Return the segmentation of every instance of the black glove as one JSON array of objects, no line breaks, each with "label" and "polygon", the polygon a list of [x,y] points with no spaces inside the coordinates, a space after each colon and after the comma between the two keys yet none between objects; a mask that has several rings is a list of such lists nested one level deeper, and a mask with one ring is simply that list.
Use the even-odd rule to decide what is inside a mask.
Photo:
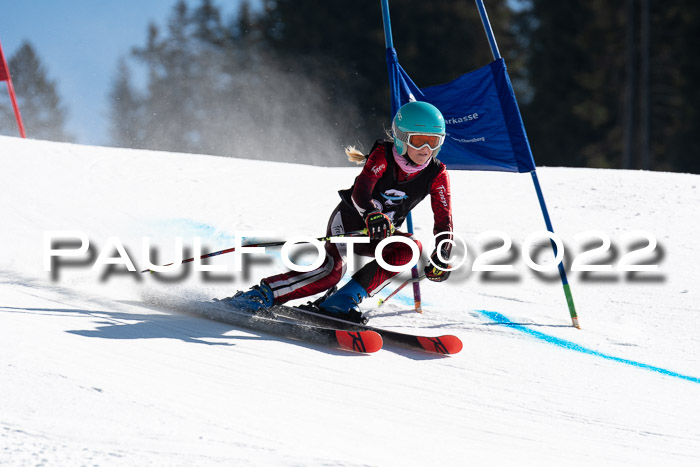
[{"label": "black glove", "polygon": [[395,229],[389,217],[382,213],[377,211],[366,215],[365,222],[368,234],[368,235],[372,241],[379,240],[383,240],[394,233]]},{"label": "black glove", "polygon": [[[445,263],[438,258],[438,253],[436,249],[431,255],[430,259],[433,264],[429,262],[424,269],[425,274],[427,279],[436,282],[441,282],[447,280],[447,279],[451,273],[450,271],[444,271],[432,265],[434,264],[438,266],[443,269],[449,269],[449,265]],[[443,253],[443,257],[445,256]]]}]

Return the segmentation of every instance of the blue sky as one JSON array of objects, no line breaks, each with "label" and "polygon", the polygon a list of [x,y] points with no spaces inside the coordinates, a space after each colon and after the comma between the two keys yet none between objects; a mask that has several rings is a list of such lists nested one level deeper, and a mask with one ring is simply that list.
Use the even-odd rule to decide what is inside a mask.
[{"label": "blue sky", "polygon": [[[24,40],[28,40],[35,48],[50,78],[56,82],[59,95],[68,112],[67,128],[77,139],[79,143],[100,145],[108,143],[108,96],[119,58],[124,57],[128,58],[133,47],[145,45],[148,23],[153,22],[163,26],[170,15],[177,0],[0,0],[0,43],[8,61]],[[214,1],[220,7],[226,21],[238,10],[239,0]],[[188,0],[187,4],[193,7],[199,4],[199,0]],[[7,94],[5,83],[0,83],[0,93]],[[130,65],[136,64],[132,59]]]}]

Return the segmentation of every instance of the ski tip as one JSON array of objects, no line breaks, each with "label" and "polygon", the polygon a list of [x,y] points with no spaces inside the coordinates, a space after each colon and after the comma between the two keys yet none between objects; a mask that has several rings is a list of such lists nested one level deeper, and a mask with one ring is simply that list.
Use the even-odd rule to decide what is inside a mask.
[{"label": "ski tip", "polygon": [[450,355],[459,353],[463,347],[462,341],[457,337],[453,335],[443,335],[445,336],[431,337],[418,337],[419,342],[424,349],[430,352]]},{"label": "ski tip", "polygon": [[356,352],[365,353],[373,353],[379,351],[383,345],[383,340],[380,334],[374,331],[352,331],[336,330],[336,336],[339,346],[344,349]]}]

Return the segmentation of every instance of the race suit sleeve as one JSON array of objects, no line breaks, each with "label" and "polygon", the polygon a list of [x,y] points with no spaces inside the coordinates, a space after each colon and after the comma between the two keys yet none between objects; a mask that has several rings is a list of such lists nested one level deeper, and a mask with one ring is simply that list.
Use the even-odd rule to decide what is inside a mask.
[{"label": "race suit sleeve", "polygon": [[356,178],[352,195],[353,204],[360,216],[364,218],[368,214],[379,209],[372,203],[372,192],[377,182],[383,175],[387,169],[387,163],[384,145],[378,145],[375,149],[369,156],[360,175]]},{"label": "race suit sleeve", "polygon": [[[446,167],[442,164],[442,169],[433,180],[430,191],[431,205],[434,216],[434,223],[435,247],[437,247],[441,240],[453,240],[453,226],[451,201],[450,182],[448,173]],[[451,242],[446,242],[441,246],[443,258],[448,259],[450,255],[452,246]]]}]

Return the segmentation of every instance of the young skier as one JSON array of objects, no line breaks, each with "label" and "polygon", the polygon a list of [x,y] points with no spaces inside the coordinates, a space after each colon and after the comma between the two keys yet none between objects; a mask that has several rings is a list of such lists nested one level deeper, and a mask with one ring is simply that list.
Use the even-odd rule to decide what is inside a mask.
[{"label": "young skier", "polygon": [[[450,273],[444,261],[449,259],[451,247],[450,242],[443,242],[440,257],[436,248],[443,239],[452,239],[452,222],[449,178],[445,165],[435,158],[445,138],[445,124],[443,116],[437,108],[427,102],[410,102],[400,108],[393,121],[392,128],[393,141],[377,141],[367,157],[353,147],[346,148],[346,153],[351,161],[365,164],[351,188],[339,191],[341,202],[331,214],[327,228],[327,236],[333,236],[366,228],[371,243],[354,244],[354,253],[373,258],[378,242],[391,235],[399,235],[410,238],[422,249],[421,243],[406,233],[397,231],[412,208],[429,195],[434,216],[435,248],[425,269],[426,278],[440,282],[446,280]],[[326,242],[326,259],[318,269],[308,272],[293,271],[265,278],[257,285],[226,300],[231,306],[255,310],[320,293],[334,287],[346,272],[347,244]],[[321,312],[349,321],[361,322],[363,317],[357,305],[363,300],[379,292],[398,273],[385,270],[374,259],[356,272],[347,284],[318,303]],[[401,266],[408,264],[412,257],[412,249],[404,243],[392,242],[384,248],[382,257],[388,265]]]}]

